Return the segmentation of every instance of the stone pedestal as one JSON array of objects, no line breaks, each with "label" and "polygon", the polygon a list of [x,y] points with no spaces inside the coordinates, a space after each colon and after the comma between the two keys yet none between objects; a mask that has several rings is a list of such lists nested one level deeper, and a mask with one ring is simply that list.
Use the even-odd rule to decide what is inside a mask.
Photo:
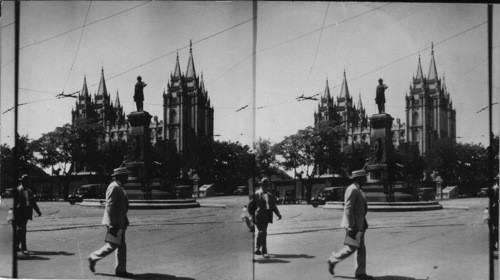
[{"label": "stone pedestal", "polygon": [[368,201],[379,202],[387,202],[394,201],[394,196],[392,190],[395,167],[393,148],[392,135],[391,131],[393,118],[388,114],[384,113],[382,114],[374,114],[369,118],[372,128],[372,132],[370,136],[370,152],[365,169],[368,173],[367,183],[364,188]]},{"label": "stone pedestal", "polygon": [[145,199],[149,198],[150,190],[150,183],[152,171],[152,164],[151,151],[152,149],[149,124],[150,125],[152,116],[147,112],[142,111],[138,112],[133,112],[127,115],[128,121],[130,126],[127,138],[129,144],[129,148],[125,164],[124,164],[130,172],[128,181],[124,185],[125,188],[130,198],[141,199],[141,198]]}]

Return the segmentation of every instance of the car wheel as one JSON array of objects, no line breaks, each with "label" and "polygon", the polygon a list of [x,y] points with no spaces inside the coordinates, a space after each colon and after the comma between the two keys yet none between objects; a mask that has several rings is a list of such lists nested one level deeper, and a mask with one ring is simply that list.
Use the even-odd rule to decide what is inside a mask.
[{"label": "car wheel", "polygon": [[75,200],[71,200],[69,201],[71,205],[73,205],[77,202]]},{"label": "car wheel", "polygon": [[318,207],[319,203],[318,205],[318,202],[312,202],[312,206],[315,208]]}]

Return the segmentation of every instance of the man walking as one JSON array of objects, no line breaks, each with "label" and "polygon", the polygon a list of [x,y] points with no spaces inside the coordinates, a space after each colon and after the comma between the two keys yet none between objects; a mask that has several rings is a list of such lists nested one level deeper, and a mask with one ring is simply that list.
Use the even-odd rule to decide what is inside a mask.
[{"label": "man walking", "polygon": [[345,228],[347,235],[355,238],[361,232],[359,247],[351,245],[346,245],[339,251],[336,254],[334,251],[328,260],[328,269],[330,274],[334,275],[334,269],[335,265],[348,257],[356,251],[356,262],[355,279],[374,279],[374,277],[366,274],[366,250],[364,240],[365,229],[369,228],[365,217],[367,212],[367,201],[361,187],[366,184],[367,174],[365,170],[358,170],[352,172],[351,178],[354,182],[346,189],[344,200],[344,211],[341,226]]},{"label": "man walking", "polygon": [[106,204],[102,224],[106,225],[108,232],[118,235],[122,231],[121,242],[117,244],[107,242],[102,248],[90,254],[88,259],[89,263],[89,267],[92,272],[95,272],[95,266],[96,262],[110,254],[116,250],[115,254],[116,258],[115,275],[119,277],[124,277],[128,278],[133,277],[133,274],[127,272],[126,263],[127,248],[125,238],[125,232],[129,222],[126,214],[128,210],[128,199],[122,184],[128,180],[128,171],[126,167],[120,167],[115,169],[112,175],[114,180],[109,185],[106,192]]},{"label": "man walking", "polygon": [[33,194],[29,188],[28,175],[24,174],[20,179],[20,185],[13,190],[14,206],[14,218],[13,225],[15,233],[15,238],[16,246],[17,250],[22,252],[23,255],[29,255],[29,251],[27,249],[26,240],[27,224],[28,220],[32,220],[33,216],[33,209],[37,212],[38,216],[41,216],[42,214],[37,204]]},{"label": "man walking", "polygon": [[267,249],[267,230],[268,224],[273,222],[273,212],[277,215],[279,219],[283,219],[276,205],[274,196],[270,193],[268,193],[269,181],[267,178],[263,178],[260,183],[262,187],[254,193],[249,203],[248,208],[249,213],[253,216],[254,221],[258,231],[256,243],[256,248],[255,255],[263,255],[263,257],[268,258],[269,257]]}]

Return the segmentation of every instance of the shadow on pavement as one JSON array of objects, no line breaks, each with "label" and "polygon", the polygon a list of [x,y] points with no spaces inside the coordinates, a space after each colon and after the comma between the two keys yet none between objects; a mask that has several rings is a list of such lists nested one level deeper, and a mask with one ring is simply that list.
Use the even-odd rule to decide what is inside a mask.
[{"label": "shadow on pavement", "polygon": [[[174,275],[163,274],[157,273],[145,273],[141,274],[134,274],[132,278],[129,279],[158,279],[175,280],[195,280],[194,278],[184,277],[177,277]],[[93,275],[98,275],[112,277],[121,278],[114,275],[115,274],[96,273]],[[124,279],[128,279],[129,278],[122,278]]]},{"label": "shadow on pavement", "polygon": [[63,251],[30,251],[32,255],[63,255],[68,256],[75,255],[74,253],[70,253]]},{"label": "shadow on pavement", "polygon": [[[426,279],[417,279],[412,277],[402,276],[387,275],[385,276],[378,276],[372,275],[374,276],[374,280],[428,280]],[[356,279],[358,278],[347,276],[345,276],[335,275],[336,278],[345,279]]]},{"label": "shadow on pavement", "polygon": [[283,260],[274,258],[263,258],[261,259],[254,259],[253,262],[256,263],[264,264],[281,263],[289,263],[291,262],[287,260]]},{"label": "shadow on pavement", "polygon": [[315,258],[315,256],[310,256],[306,254],[270,254],[271,258],[286,258],[284,259],[291,258],[303,258],[307,259],[311,258]]},{"label": "shadow on pavement", "polygon": [[48,260],[51,258],[44,257],[33,255],[18,255],[17,258],[17,260],[21,261],[26,260]]}]

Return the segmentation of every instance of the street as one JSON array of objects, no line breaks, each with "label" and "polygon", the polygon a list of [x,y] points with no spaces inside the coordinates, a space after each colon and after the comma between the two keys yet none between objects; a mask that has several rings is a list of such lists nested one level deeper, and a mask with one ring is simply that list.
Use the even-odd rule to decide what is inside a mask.
[{"label": "street", "polygon": [[[340,226],[342,211],[304,205],[278,205],[284,219],[269,226],[268,237],[269,260],[257,255],[253,261],[253,245],[252,234],[240,220],[241,210],[247,201],[246,197],[231,197],[199,198],[202,207],[186,209],[144,210],[129,210],[131,224],[126,235],[128,250],[127,269],[140,279],[332,279],[327,270],[326,260],[332,251],[341,248],[344,234]],[[482,198],[443,201],[444,210],[415,212],[369,212],[367,217],[370,227],[366,234],[367,258],[367,272],[380,280],[463,279],[488,279],[488,235],[487,226],[481,219],[487,200]],[[19,278],[98,279],[114,279],[114,256],[109,256],[97,263],[95,275],[89,271],[86,258],[93,251],[101,247],[104,241],[104,227],[100,225],[103,209],[86,207],[60,202],[39,202],[43,215],[28,223],[28,249],[34,253],[29,256],[18,255]],[[336,279],[354,279],[354,256],[336,266]]]}]

